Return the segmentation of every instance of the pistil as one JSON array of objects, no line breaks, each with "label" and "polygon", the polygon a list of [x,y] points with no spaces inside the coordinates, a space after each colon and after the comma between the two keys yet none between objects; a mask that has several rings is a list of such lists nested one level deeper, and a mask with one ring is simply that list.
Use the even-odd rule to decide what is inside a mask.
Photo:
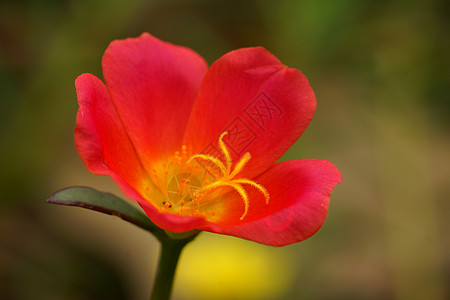
[{"label": "pistil", "polygon": [[[247,178],[239,178],[239,174],[251,158],[250,152],[245,153],[235,165],[232,169],[232,160],[223,138],[229,133],[225,132],[219,136],[219,147],[224,156],[225,161],[207,154],[197,154],[193,155],[188,158],[188,154],[186,145],[181,146],[181,154],[179,151],[175,152],[174,157],[164,169],[163,182],[158,180],[157,174],[153,177],[162,184],[162,190],[166,191],[166,199],[160,208],[162,212],[174,213],[180,215],[209,217],[213,217],[217,214],[215,210],[205,211],[205,205],[218,200],[214,197],[213,192],[218,191],[224,188],[231,188],[239,194],[244,204],[244,211],[239,220],[243,220],[247,214],[250,206],[248,194],[243,185],[251,186],[259,191],[264,197],[267,205],[269,201],[269,194],[263,186]],[[207,162],[208,166],[202,166],[197,160],[202,160]]]}]

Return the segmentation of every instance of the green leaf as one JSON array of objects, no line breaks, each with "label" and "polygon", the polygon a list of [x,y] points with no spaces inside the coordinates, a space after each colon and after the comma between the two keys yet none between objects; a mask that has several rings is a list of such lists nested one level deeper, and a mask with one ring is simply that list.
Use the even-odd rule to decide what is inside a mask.
[{"label": "green leaf", "polygon": [[76,206],[116,216],[154,234],[159,240],[168,238],[166,234],[162,229],[158,227],[147,217],[143,211],[120,198],[112,194],[98,191],[88,187],[70,187],[61,190],[51,195],[47,201],[50,203],[71,206]]}]

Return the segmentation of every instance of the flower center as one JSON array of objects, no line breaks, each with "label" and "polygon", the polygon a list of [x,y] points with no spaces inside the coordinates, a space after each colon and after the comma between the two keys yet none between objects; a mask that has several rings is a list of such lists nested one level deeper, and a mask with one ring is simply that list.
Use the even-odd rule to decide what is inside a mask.
[{"label": "flower center", "polygon": [[[186,145],[182,146],[181,153],[177,151],[168,165],[163,165],[164,173],[164,178],[156,181],[166,199],[160,204],[160,211],[182,215],[193,216],[214,217],[216,213],[209,204],[213,203],[220,196],[231,188],[239,194],[244,204],[244,211],[239,220],[243,220],[247,214],[249,209],[249,198],[244,186],[250,186],[263,194],[267,204],[269,200],[269,195],[266,189],[259,184],[251,180],[244,178],[238,176],[252,156],[246,152],[235,165],[232,169],[232,162],[230,154],[223,140],[227,132],[223,132],[219,138],[219,147],[224,157],[224,161],[216,157],[205,154],[197,154],[193,155],[188,158]],[[157,171],[153,170],[155,179],[158,179]]]}]

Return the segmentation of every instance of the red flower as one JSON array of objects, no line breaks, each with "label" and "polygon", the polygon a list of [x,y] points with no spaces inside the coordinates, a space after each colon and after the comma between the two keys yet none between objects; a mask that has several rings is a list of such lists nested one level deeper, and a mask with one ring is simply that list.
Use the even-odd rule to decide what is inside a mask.
[{"label": "red flower", "polygon": [[83,74],[77,78],[76,85],[79,104],[75,134],[76,147],[87,168],[93,173],[111,176],[126,195],[137,201],[154,223],[165,230],[179,233],[195,229],[236,236],[268,245],[281,246],[301,241],[311,236],[322,226],[327,214],[329,197],[335,185],[341,181],[341,175],[334,165],[328,161],[311,159],[276,162],[304,131],[312,118],[316,105],[315,96],[306,78],[300,71],[286,67],[263,47],[245,48],[225,54],[208,68],[204,60],[192,50],[164,42],[148,34],[139,37],[112,42],[105,52],[102,62],[104,78],[107,85],[91,74]]}]

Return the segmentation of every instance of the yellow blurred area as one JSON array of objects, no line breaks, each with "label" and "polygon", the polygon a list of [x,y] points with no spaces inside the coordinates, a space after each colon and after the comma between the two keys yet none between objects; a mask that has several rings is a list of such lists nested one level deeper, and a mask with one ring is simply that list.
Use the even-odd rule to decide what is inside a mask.
[{"label": "yellow blurred area", "polygon": [[294,271],[289,268],[289,248],[275,249],[231,237],[220,237],[210,234],[203,234],[193,244],[189,246],[179,266],[176,289],[180,295],[186,299],[262,299],[278,299],[293,281]]},{"label": "yellow blurred area", "polygon": [[394,1],[358,0],[169,0],[45,0],[0,1],[0,300],[65,299],[71,300],[126,299],[136,300],[149,298],[160,246],[151,235],[116,218],[77,208],[52,206],[44,201],[51,193],[66,186],[86,185],[124,197],[110,179],[89,174],[77,154],[72,140],[77,108],[74,79],[86,71],[101,77],[101,56],[111,40],[136,36],[146,31],[164,40],[192,48],[205,58],[209,64],[228,51],[247,46],[264,46],[288,66],[300,69],[308,78],[317,96],[318,106],[311,125],[282,159],[317,158],[331,160],[342,171],[343,183],[338,185],[331,198],[328,218],[323,228],[308,241],[282,248],[272,248],[229,237],[203,233],[183,251],[176,280],[173,299],[297,299],[350,300],[354,299],[443,300],[450,298],[450,184],[450,107],[448,88],[450,84],[449,3],[443,0]]}]

